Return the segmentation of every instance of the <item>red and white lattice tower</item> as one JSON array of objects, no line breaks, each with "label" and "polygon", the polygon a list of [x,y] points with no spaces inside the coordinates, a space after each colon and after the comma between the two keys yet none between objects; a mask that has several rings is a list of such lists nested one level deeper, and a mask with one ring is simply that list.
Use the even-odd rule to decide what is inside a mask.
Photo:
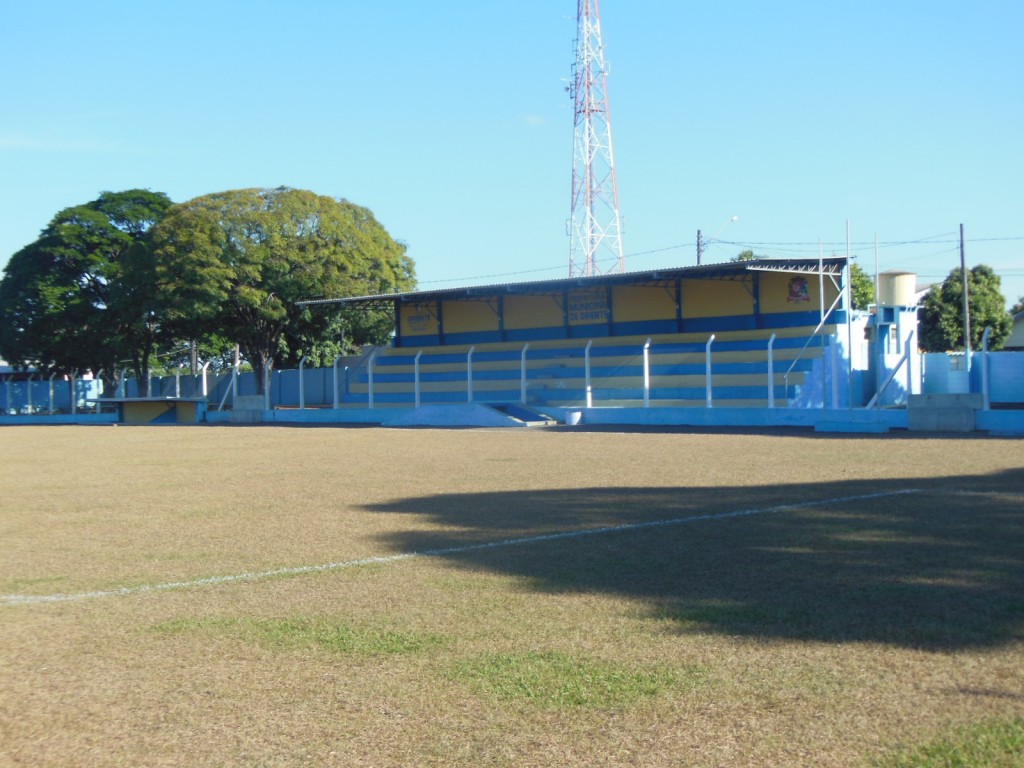
[{"label": "red and white lattice tower", "polygon": [[607,77],[601,33],[598,0],[578,0],[576,56],[570,93],[575,105],[571,208],[569,227],[570,245],[570,277],[583,276],[624,271],[619,205],[613,158],[612,137],[607,91]]}]

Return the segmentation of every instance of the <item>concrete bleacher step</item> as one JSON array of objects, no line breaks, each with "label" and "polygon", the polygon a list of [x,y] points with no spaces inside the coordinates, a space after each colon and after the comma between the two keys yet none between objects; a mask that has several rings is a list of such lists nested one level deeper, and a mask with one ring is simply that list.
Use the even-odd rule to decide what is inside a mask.
[{"label": "concrete bleacher step", "polygon": [[506,403],[490,403],[490,407],[524,423],[528,426],[549,426],[557,424],[558,420],[548,414],[542,412],[520,404]]}]

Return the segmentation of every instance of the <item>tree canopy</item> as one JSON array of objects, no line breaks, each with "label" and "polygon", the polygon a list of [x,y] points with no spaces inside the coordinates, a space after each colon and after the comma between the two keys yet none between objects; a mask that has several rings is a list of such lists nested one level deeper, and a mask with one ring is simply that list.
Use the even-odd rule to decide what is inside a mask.
[{"label": "tree canopy", "polygon": [[874,283],[870,276],[856,263],[850,262],[850,272],[852,303],[854,309],[861,310],[867,310],[869,306],[875,302],[875,294]]},{"label": "tree canopy", "polygon": [[[927,352],[942,352],[964,348],[963,321],[963,277],[961,269],[957,267],[951,271],[943,282],[932,286],[922,303],[919,321],[920,347]],[[1005,300],[1001,292],[1001,280],[988,265],[978,265],[968,271],[968,284],[971,349],[979,349],[986,326],[992,328],[988,349],[1000,349],[1012,330],[1012,318],[1005,308]]]},{"label": "tree canopy", "polygon": [[159,285],[168,314],[164,322],[180,336],[201,339],[215,333],[238,345],[255,370],[308,357],[315,365],[327,362],[340,351],[343,326],[349,343],[383,343],[392,329],[392,317],[349,316],[334,305],[298,306],[297,301],[409,290],[414,284],[414,269],[403,245],[392,239],[367,208],[307,191],[282,187],[274,189],[241,189],[204,196],[173,207],[152,233]]},{"label": "tree canopy", "polygon": [[136,189],[117,193],[103,192],[96,200],[60,211],[36,240],[11,257],[0,285],[0,353],[15,365],[34,366],[48,372],[102,371],[105,384],[112,384],[127,360],[140,378],[156,341],[150,319],[153,282],[145,241],[148,233],[173,203],[162,193]]}]

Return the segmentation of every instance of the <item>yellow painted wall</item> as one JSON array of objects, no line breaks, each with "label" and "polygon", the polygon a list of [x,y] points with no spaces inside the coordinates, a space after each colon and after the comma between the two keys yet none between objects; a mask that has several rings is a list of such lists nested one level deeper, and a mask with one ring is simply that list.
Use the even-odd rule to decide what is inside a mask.
[{"label": "yellow painted wall", "polygon": [[402,304],[400,308],[400,327],[402,336],[426,336],[438,334],[437,310],[433,301],[422,305],[410,305]]},{"label": "yellow painted wall", "polygon": [[682,280],[682,309],[684,318],[699,318],[748,315],[753,313],[753,299],[749,285],[740,280]]},{"label": "yellow painted wall", "polygon": [[614,286],[613,291],[613,312],[616,322],[630,322],[664,320],[672,320],[676,319],[675,290],[673,286]]},{"label": "yellow painted wall", "polygon": [[463,333],[497,331],[499,327],[497,301],[444,301],[442,308],[442,314],[445,333]]},{"label": "yellow painted wall", "polygon": [[[760,310],[762,314],[808,311],[818,311],[820,306],[819,299],[819,279],[817,275],[799,275],[784,273],[762,273],[760,285]],[[826,277],[824,282],[825,290],[825,306],[826,312],[837,296],[837,290],[830,279]]]},{"label": "yellow painted wall", "polygon": [[505,328],[511,330],[540,328],[561,327],[564,323],[560,295],[509,295],[504,298]]}]

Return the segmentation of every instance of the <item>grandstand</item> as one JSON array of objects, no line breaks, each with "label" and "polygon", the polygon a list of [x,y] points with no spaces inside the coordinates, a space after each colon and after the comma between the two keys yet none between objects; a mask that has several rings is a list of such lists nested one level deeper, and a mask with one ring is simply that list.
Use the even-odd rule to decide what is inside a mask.
[{"label": "grandstand", "polygon": [[[608,408],[768,407],[821,404],[827,396],[825,350],[846,357],[840,331],[847,322],[843,279],[845,258],[760,260],[664,270],[310,302],[389,310],[394,313],[396,331],[392,346],[375,350],[348,376],[345,404],[373,409],[481,402],[510,412],[544,417],[567,409]],[[832,376],[840,369],[832,359]]]}]

